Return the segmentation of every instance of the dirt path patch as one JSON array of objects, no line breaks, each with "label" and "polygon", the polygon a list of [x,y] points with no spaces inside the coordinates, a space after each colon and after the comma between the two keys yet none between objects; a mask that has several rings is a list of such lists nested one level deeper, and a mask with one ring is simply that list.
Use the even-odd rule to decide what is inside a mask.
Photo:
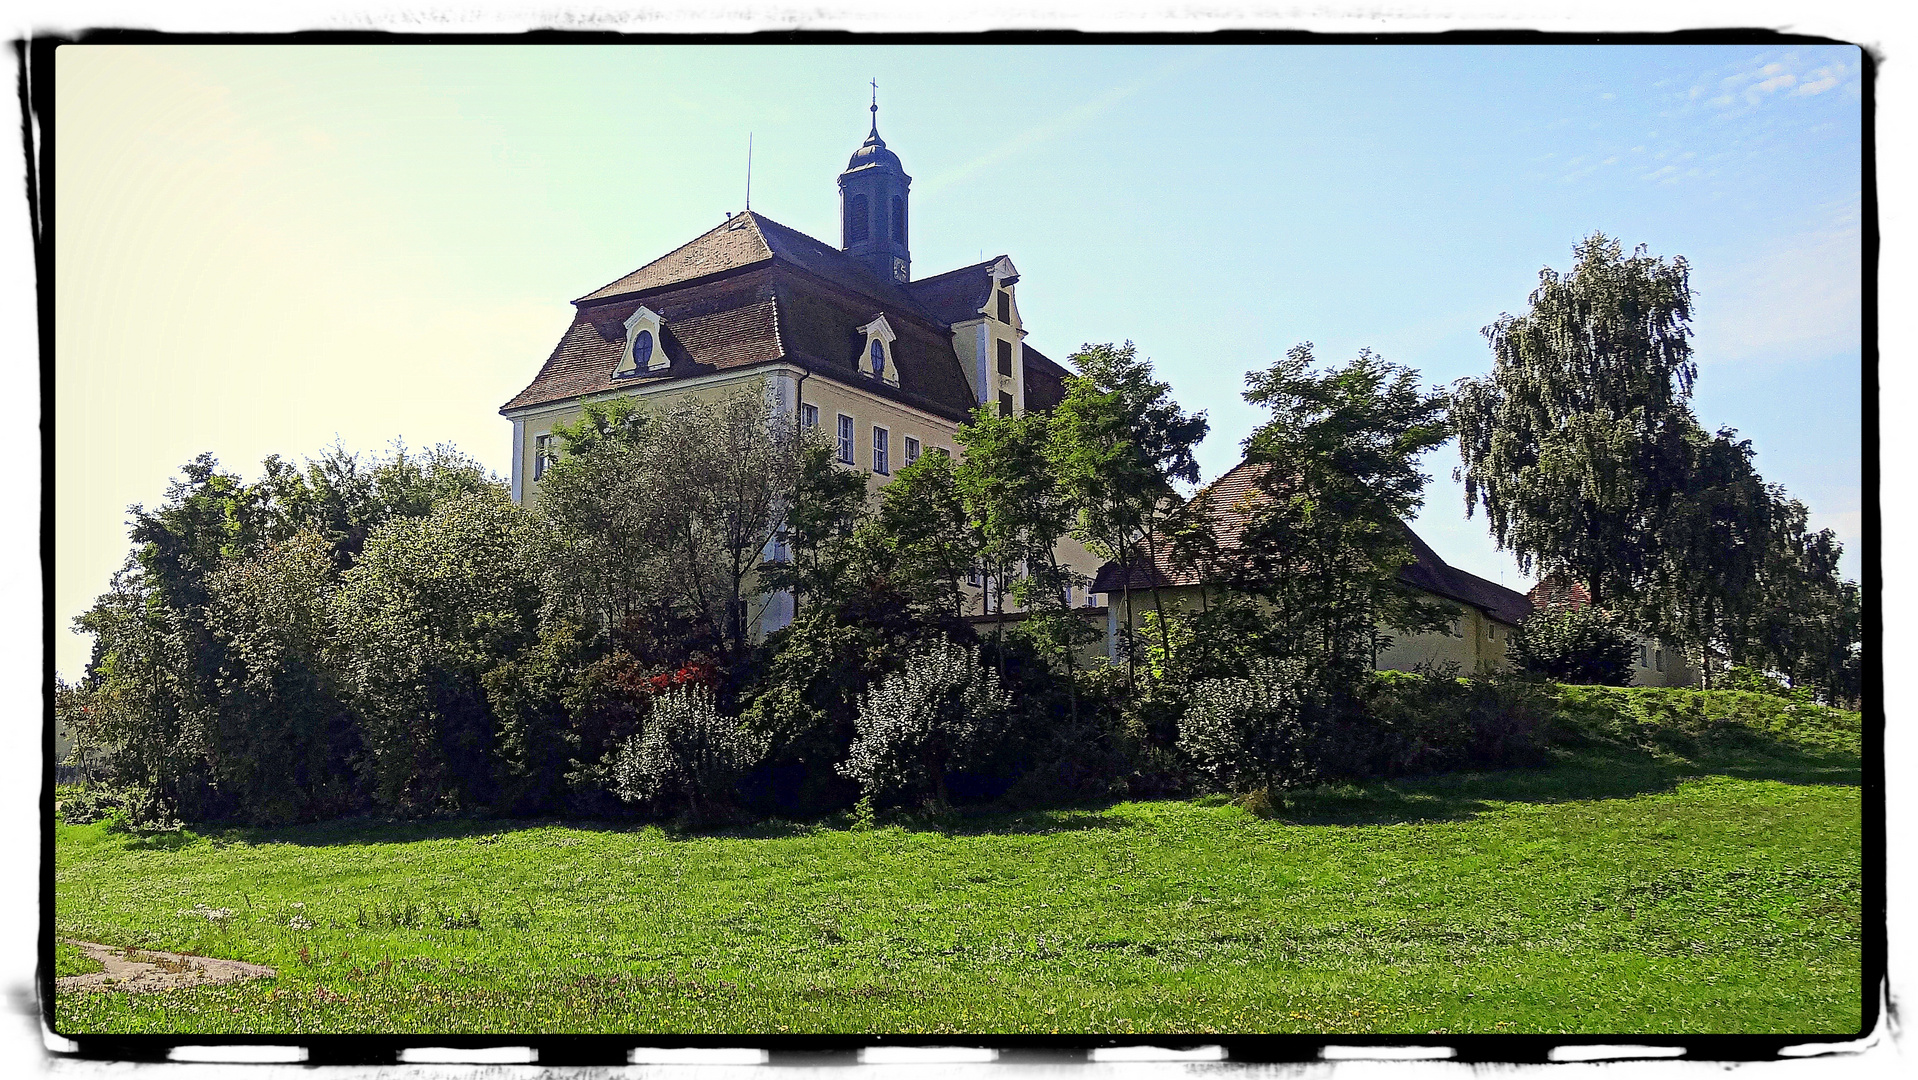
[{"label": "dirt path patch", "polygon": [[103,971],[55,979],[57,992],[113,991],[134,993],[178,989],[235,982],[251,978],[272,977],[278,973],[273,968],[239,961],[144,950],[119,948],[70,939],[64,939],[104,967]]}]

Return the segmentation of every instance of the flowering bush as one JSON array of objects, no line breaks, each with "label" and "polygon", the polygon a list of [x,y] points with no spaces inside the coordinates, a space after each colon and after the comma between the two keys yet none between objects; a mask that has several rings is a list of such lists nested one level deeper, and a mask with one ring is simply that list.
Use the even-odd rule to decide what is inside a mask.
[{"label": "flowering bush", "polygon": [[941,640],[908,656],[902,671],[886,676],[861,699],[856,724],[857,735],[847,758],[836,770],[857,782],[868,798],[901,801],[926,798],[941,806],[948,801],[946,775],[977,763],[1002,723],[1008,703],[996,673],[982,663],[979,649]]},{"label": "flowering bush", "polygon": [[713,689],[701,683],[688,681],[668,689],[657,697],[640,733],[620,747],[614,763],[615,792],[625,801],[650,803],[659,812],[682,807],[696,817],[706,817],[732,801],[732,787],[737,778],[754,763],[750,741],[734,719],[719,714]]}]

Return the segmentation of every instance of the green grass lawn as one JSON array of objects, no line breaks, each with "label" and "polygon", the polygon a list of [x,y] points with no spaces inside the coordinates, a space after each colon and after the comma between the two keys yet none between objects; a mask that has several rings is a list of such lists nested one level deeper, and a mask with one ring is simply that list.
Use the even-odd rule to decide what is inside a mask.
[{"label": "green grass lawn", "polygon": [[278,967],[278,979],[149,995],[58,995],[59,1032],[832,1032],[1845,1033],[1861,1025],[1860,798],[1854,714],[1849,740],[1688,746],[1689,757],[1620,740],[1582,741],[1554,768],[1308,792],[1260,817],[1219,799],[912,823],[872,829],[780,824],[720,834],[519,822],[363,823],[130,838],[99,825],[57,826],[56,933],[79,939],[240,959]]}]

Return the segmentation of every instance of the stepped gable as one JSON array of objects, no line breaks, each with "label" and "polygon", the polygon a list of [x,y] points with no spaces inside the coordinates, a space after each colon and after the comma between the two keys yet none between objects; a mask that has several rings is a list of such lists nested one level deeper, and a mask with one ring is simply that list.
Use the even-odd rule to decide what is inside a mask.
[{"label": "stepped gable", "polygon": [[[1532,612],[1532,603],[1522,594],[1449,565],[1409,527],[1401,523],[1414,559],[1399,572],[1402,580],[1426,592],[1473,606],[1507,625],[1516,625]],[[1223,554],[1236,550],[1262,495],[1256,483],[1272,466],[1243,462],[1200,491],[1211,502],[1214,533]],[[1169,554],[1161,552],[1155,565],[1142,562],[1130,568],[1130,589],[1198,585],[1198,576],[1191,570],[1172,567]],[[1093,592],[1123,591],[1128,576],[1115,561],[1104,564],[1090,587]]]},{"label": "stepped gable", "polygon": [[[785,361],[956,420],[968,417],[973,403],[969,384],[952,349],[949,326],[928,313],[904,288],[875,275],[841,251],[753,212],[739,214],[672,252],[576,300],[576,318],[537,375],[502,411],[774,361]],[[624,322],[642,303],[662,317],[662,346],[672,366],[649,376],[612,378],[626,340]],[[857,374],[856,364],[865,338],[856,330],[883,312],[898,336],[893,349],[901,386],[895,388]]]}]

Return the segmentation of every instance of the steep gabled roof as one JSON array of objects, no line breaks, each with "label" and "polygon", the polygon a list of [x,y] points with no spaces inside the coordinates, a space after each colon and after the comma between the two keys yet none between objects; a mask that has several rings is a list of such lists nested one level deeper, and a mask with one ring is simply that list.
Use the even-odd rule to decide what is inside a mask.
[{"label": "steep gabled roof", "polygon": [[[1533,610],[1526,596],[1446,564],[1409,526],[1401,523],[1414,559],[1400,571],[1400,579],[1428,593],[1472,605],[1508,625],[1516,625]],[[1272,466],[1242,462],[1201,491],[1212,509],[1212,529],[1222,553],[1237,550],[1263,496],[1257,484]],[[1137,590],[1153,587],[1188,586],[1200,583],[1196,571],[1172,566],[1169,554],[1162,551],[1152,565],[1142,559],[1130,569],[1130,588]],[[1126,588],[1127,576],[1115,561],[1102,566],[1090,589],[1094,592],[1113,592]]]}]

